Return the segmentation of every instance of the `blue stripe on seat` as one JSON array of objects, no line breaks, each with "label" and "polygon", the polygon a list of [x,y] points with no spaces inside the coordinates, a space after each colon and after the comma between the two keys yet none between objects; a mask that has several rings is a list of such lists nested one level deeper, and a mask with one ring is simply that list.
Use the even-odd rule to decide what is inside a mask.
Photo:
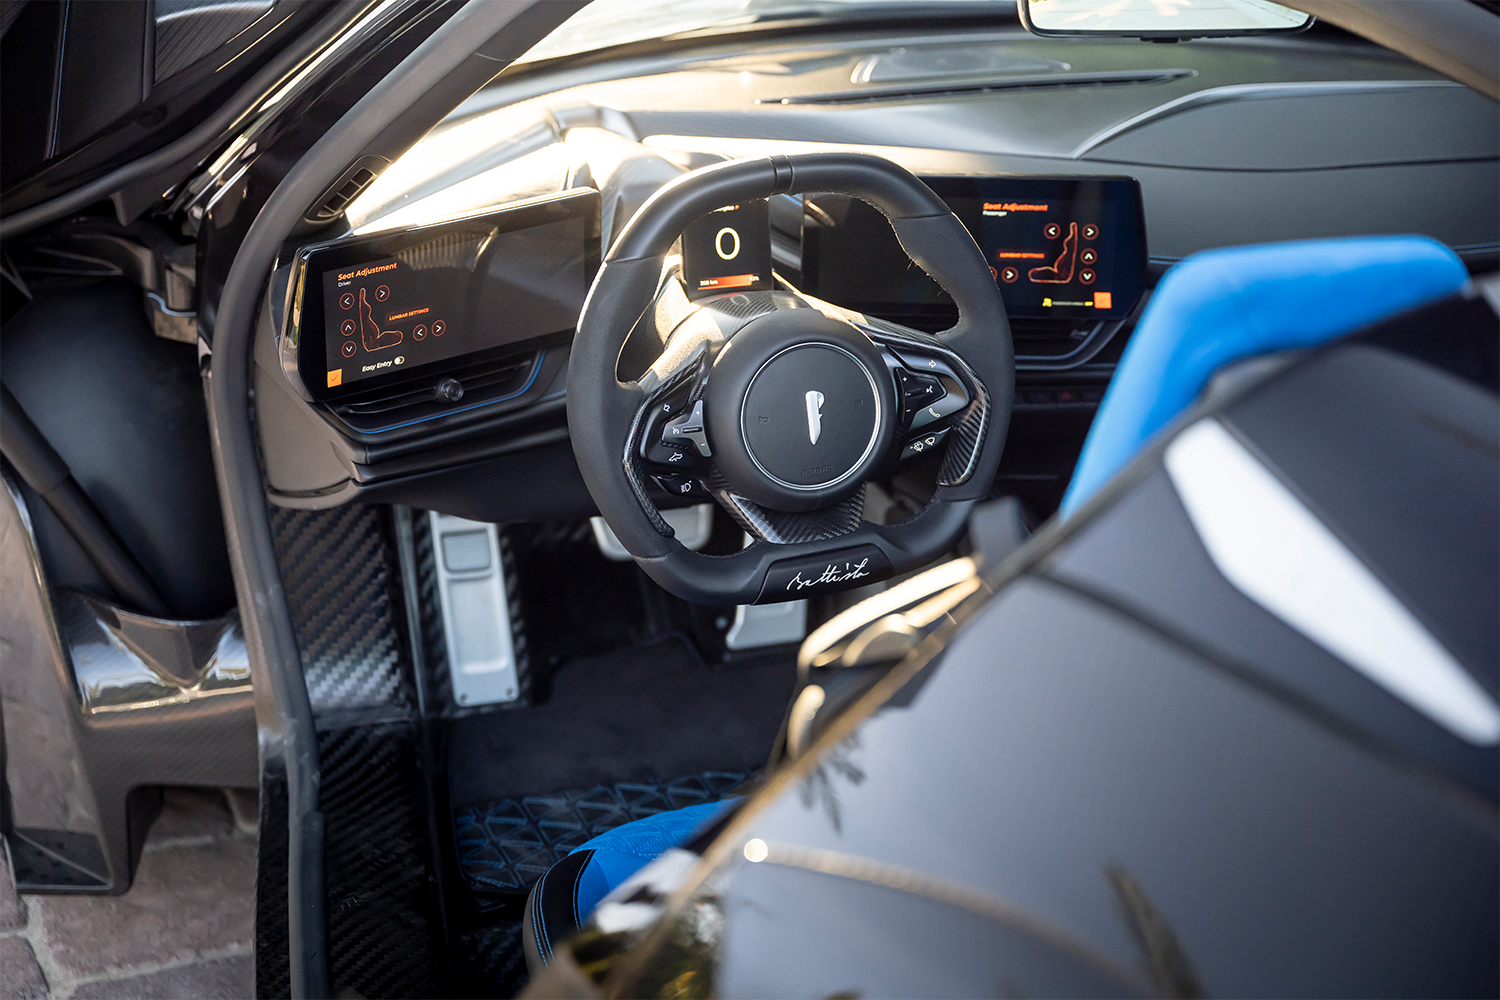
[{"label": "blue stripe on seat", "polygon": [[580,845],[573,853],[591,849],[594,853],[575,885],[574,906],[581,927],[603,897],[665,851],[682,845],[740,801],[737,797],[664,812],[619,826]]},{"label": "blue stripe on seat", "polygon": [[1385,317],[1458,291],[1469,279],[1464,265],[1450,248],[1421,236],[1383,236],[1303,241],[1218,249],[1193,255],[1173,267],[1158,286],[1128,344],[1090,430],[1061,509],[1064,517],[1074,512],[1123,468],[1158,431],[1191,405],[1216,370],[1233,361],[1270,352],[1318,345]]}]

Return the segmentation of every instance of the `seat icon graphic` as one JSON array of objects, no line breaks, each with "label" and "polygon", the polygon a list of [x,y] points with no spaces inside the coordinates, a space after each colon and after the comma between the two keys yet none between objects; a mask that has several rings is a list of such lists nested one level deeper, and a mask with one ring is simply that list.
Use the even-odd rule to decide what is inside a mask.
[{"label": "seat icon graphic", "polygon": [[365,288],[360,288],[358,295],[358,308],[360,320],[360,330],[361,340],[366,351],[373,352],[398,346],[405,336],[401,330],[381,331],[373,316],[373,311],[368,301]]},{"label": "seat icon graphic", "polygon": [[1068,233],[1063,243],[1062,252],[1055,262],[1049,266],[1033,268],[1028,271],[1029,280],[1036,283],[1067,283],[1073,279],[1076,262],[1078,239],[1078,224],[1072,221],[1069,225]]}]

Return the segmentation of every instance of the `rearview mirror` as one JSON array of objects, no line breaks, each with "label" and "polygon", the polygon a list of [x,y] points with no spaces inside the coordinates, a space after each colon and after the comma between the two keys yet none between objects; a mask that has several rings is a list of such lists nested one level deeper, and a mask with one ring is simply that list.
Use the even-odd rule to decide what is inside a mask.
[{"label": "rearview mirror", "polygon": [[1234,36],[1301,31],[1310,26],[1313,16],[1267,0],[1018,0],[1019,15],[1026,29],[1040,36],[1116,36],[1177,40],[1193,38]]}]

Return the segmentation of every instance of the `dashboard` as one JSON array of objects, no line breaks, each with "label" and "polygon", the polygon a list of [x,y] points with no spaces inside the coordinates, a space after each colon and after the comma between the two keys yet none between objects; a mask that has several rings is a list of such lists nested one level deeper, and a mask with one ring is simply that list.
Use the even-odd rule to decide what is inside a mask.
[{"label": "dashboard", "polygon": [[[693,48],[502,74],[350,202],[346,230],[286,250],[269,295],[256,345],[257,420],[274,504],[323,508],[356,499],[406,503],[487,521],[578,516],[592,511],[569,448],[564,410],[569,339],[600,257],[629,217],[658,187],[687,170],[736,156],[846,148],[885,155],[918,174],[955,210],[984,252],[1011,317],[1017,352],[1017,400],[999,488],[1027,496],[1044,513],[1065,484],[1090,419],[1155,281],[1176,260],[1200,249],[1249,242],[1386,232],[1421,232],[1447,243],[1478,272],[1500,263],[1500,119],[1492,102],[1374,46],[1291,37],[1157,44],[1036,38],[1014,30],[922,35],[908,30]],[[876,211],[844,196],[811,195],[723,208],[684,233],[677,271],[684,301],[724,292],[795,288],[872,317],[933,331],[953,322],[946,294],[908,261]],[[646,316],[620,356],[622,378],[643,372],[670,333]]]}]

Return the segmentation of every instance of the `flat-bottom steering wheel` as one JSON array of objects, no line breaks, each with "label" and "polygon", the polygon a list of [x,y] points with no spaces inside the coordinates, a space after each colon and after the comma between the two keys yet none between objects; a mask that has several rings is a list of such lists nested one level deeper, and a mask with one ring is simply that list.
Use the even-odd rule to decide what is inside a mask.
[{"label": "flat-bottom steering wheel", "polygon": [[[597,275],[580,318],[569,367],[567,405],[571,441],[585,482],[605,520],[646,573],[667,590],[691,601],[723,605],[785,601],[870,583],[929,562],[950,548],[963,532],[970,505],[987,496],[1000,461],[1013,397],[1014,355],[1007,315],[991,270],[968,230],[917,177],[888,160],[860,153],[817,153],[731,161],[684,174],[655,193],[623,229]],[[839,192],[866,201],[887,216],[905,252],[953,298],[960,316],[956,325],[936,336],[863,316],[791,290],[727,293],[689,303],[665,258],[686,226],[716,209],[776,194]],[[930,449],[943,451],[936,492],[927,507],[902,524],[880,525],[862,519],[864,482],[898,457]],[[757,541],[732,555],[707,555],[684,548],[652,499],[652,483],[675,496],[712,495]],[[622,382],[617,371],[627,337],[644,321],[666,338],[661,355],[639,379]]]}]

